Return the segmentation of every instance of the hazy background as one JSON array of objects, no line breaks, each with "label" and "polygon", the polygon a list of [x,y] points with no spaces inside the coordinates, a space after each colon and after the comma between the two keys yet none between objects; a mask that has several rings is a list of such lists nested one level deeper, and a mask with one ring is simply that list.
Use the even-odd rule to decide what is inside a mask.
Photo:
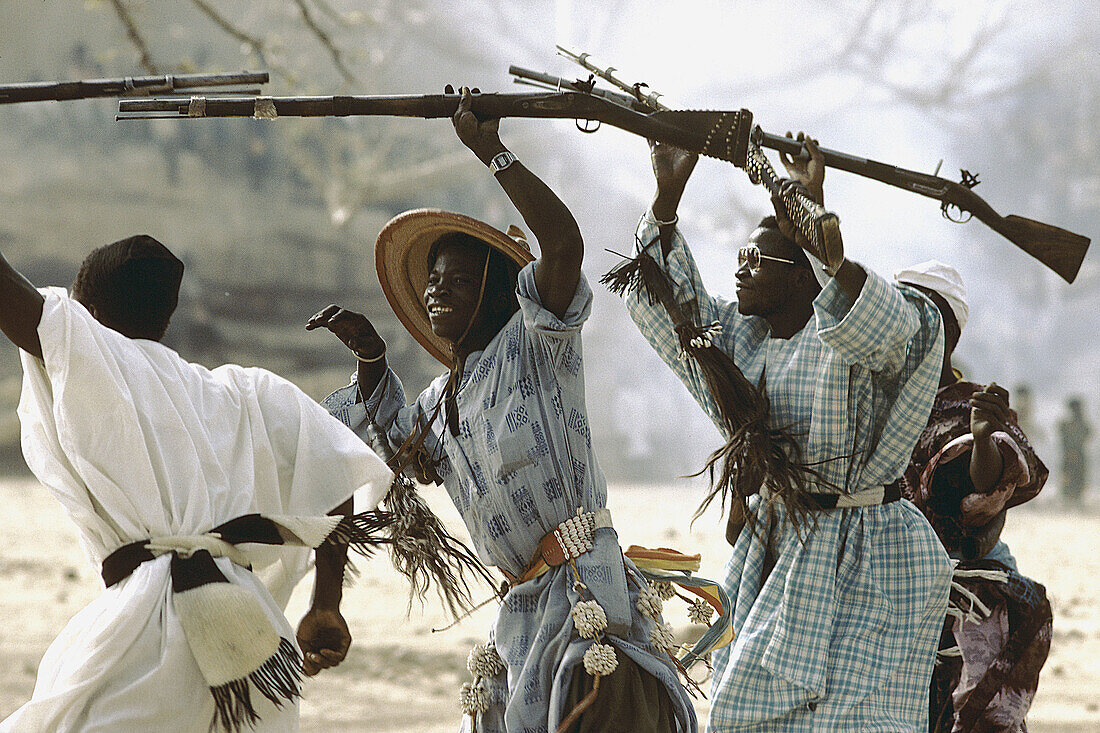
[{"label": "hazy background", "polygon": [[[582,70],[553,54],[555,42],[589,52],[685,108],[750,109],[766,131],[807,130],[825,146],[910,168],[955,177],[961,167],[981,175],[978,191],[998,212],[1042,220],[1091,237],[1100,230],[1100,4],[1093,2],[913,2],[613,1],[95,0],[0,0],[0,82],[118,76],[156,72],[270,70],[269,94],[438,93],[447,82],[512,92],[509,63],[575,78]],[[483,166],[457,141],[447,120],[181,120],[114,122],[115,100],[0,106],[0,251],[37,284],[68,285],[89,249],[135,233],[149,232],[185,258],[189,268],[168,341],[186,357],[212,366],[229,360],[272,368],[319,398],[347,380],[354,363],[334,336],[303,331],[308,316],[331,301],[368,312],[389,342],[389,356],[413,393],[441,370],[398,325],[378,288],[373,266],[373,242],[384,221],[407,208],[432,205],[476,215],[502,228],[521,219]],[[841,216],[848,255],[883,273],[935,256],[958,267],[970,288],[972,315],[956,356],[970,378],[1015,386],[1027,382],[1035,395],[1031,434],[1054,475],[1044,495],[1010,515],[1005,534],[1026,574],[1047,585],[1055,614],[1054,639],[1028,726],[1039,733],[1084,733],[1100,725],[1100,603],[1096,546],[1100,515],[1056,502],[1059,457],[1056,435],[1067,396],[1081,395],[1095,427],[1100,425],[1096,314],[1100,309],[1100,255],[1091,251],[1075,284],[1068,284],[978,222],[958,226],[940,218],[937,202],[835,171],[826,176],[827,205]],[[714,511],[690,528],[687,520],[702,491],[674,479],[697,468],[718,442],[717,433],[629,322],[621,302],[596,284],[596,302],[585,336],[590,421],[624,543],[665,544],[704,554],[703,575],[718,578],[728,552]],[[468,647],[484,638],[492,607],[441,636],[442,612],[434,604],[405,618],[405,585],[385,561],[373,561],[343,604],[356,642],[342,667],[307,686],[303,731],[453,731]],[[102,591],[98,575],[80,557],[72,524],[58,517],[57,504],[32,480],[0,478],[0,614],[11,632],[0,638],[0,719],[29,699],[42,652],[72,614]],[[654,188],[645,141],[610,128],[584,136],[568,121],[505,120],[501,138],[570,205],[587,239],[585,270],[593,284],[628,248]],[[731,295],[735,250],[769,207],[766,193],[729,164],[702,160],[681,205],[681,224],[712,291]],[[0,338],[0,467],[19,470],[17,403],[21,375],[16,351]],[[429,489],[433,507],[463,532],[441,489]],[[290,610],[296,621],[309,593],[305,583]],[[692,631],[676,617],[678,634]]]},{"label": "hazy background", "polygon": [[[942,176],[955,177],[961,167],[981,174],[978,192],[1001,214],[1017,213],[1093,237],[1100,217],[1097,132],[1100,128],[1100,4],[1074,2],[716,2],[430,1],[0,0],[0,81],[28,81],[164,72],[269,69],[269,94],[436,93],[448,82],[512,92],[508,63],[576,78],[582,70],[554,54],[555,42],[590,52],[686,108],[750,109],[769,132],[807,130],[828,147],[931,173],[942,158]],[[231,360],[273,368],[319,397],[345,381],[353,363],[334,337],[302,331],[307,316],[331,301],[368,312],[390,342],[390,358],[415,392],[439,369],[398,326],[379,291],[373,269],[373,240],[386,219],[410,207],[439,205],[481,217],[501,227],[522,221],[486,170],[458,143],[447,121],[368,119],[114,121],[114,100],[0,105],[0,249],[37,284],[68,284],[88,249],[133,233],[148,232],[182,255],[189,265],[181,306],[168,338],[186,357],[209,364]],[[956,355],[969,377],[1008,385],[1030,384],[1035,397],[1035,438],[1048,463],[1057,468],[1056,428],[1067,395],[1081,394],[1094,424],[1100,423],[1095,314],[1100,306],[1100,265],[1093,251],[1071,286],[980,223],[957,225],[940,218],[937,202],[833,170],[826,179],[827,205],[841,216],[848,255],[883,273],[934,256],[957,266],[970,288],[973,313]],[[596,284],[596,303],[585,339],[590,414],[601,460],[611,479],[665,481],[698,468],[718,435],[631,325],[619,300]],[[587,239],[585,270],[593,284],[618,259],[603,248],[625,252],[653,190],[645,141],[612,128],[584,136],[568,121],[506,120],[501,138],[570,205]],[[728,163],[701,161],[680,208],[682,225],[713,292],[731,294],[734,251],[769,205],[765,191]],[[0,353],[0,443],[17,462],[18,360],[10,347]]]}]

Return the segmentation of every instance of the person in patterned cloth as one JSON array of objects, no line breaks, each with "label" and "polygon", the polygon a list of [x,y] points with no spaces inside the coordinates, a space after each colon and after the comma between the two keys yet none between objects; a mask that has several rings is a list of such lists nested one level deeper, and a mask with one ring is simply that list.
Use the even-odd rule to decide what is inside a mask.
[{"label": "person in patterned cloth", "polygon": [[[715,653],[708,731],[917,731],[927,727],[927,689],[948,596],[952,566],[928,522],[915,506],[885,489],[902,474],[929,413],[942,361],[943,337],[937,308],[919,290],[897,286],[834,251],[828,272],[816,273],[779,200],[774,200],[777,217],[764,219],[739,252],[736,269],[736,302],[709,295],[678,227],[676,211],[697,156],[664,144],[650,143],[658,193],[636,232],[635,263],[654,262],[672,293],[653,298],[652,277],[625,288],[629,312],[641,332],[732,444],[710,374],[703,372],[700,343],[724,354],[767,400],[769,435],[787,434],[786,460],[806,467],[800,486],[757,485],[759,493],[735,497],[728,536],[734,549],[726,568],[725,587],[733,601],[734,643]],[[796,180],[783,183],[823,203],[824,164],[814,142],[806,139],[807,159],[783,160]],[[704,336],[681,339],[685,328],[707,327]],[[737,516],[738,499],[743,501],[744,521]],[[686,316],[670,317],[673,307]]]},{"label": "person in patterned cloth", "polygon": [[[593,453],[586,414],[580,331],[591,310],[592,293],[581,271],[582,239],[573,216],[553,192],[510,154],[498,138],[498,120],[480,121],[470,112],[470,93],[465,89],[453,122],[459,137],[492,172],[540,243],[541,256],[534,261],[524,241],[466,216],[434,210],[408,211],[389,222],[379,235],[375,257],[382,287],[399,318],[427,350],[450,367],[407,407],[401,383],[385,361],[385,343],[364,316],[331,305],[313,317],[307,327],[331,329],[360,360],[354,382],[324,401],[331,412],[367,439],[377,424],[397,449],[397,460],[438,474],[467,526],[479,557],[502,571],[509,581],[489,643],[476,646],[468,665],[476,680],[462,687],[463,729],[487,733],[511,731],[573,731],[688,732],[698,730],[694,712],[671,659],[672,634],[661,618],[658,593],[622,553],[606,507],[606,483]],[[566,553],[554,538],[560,532]]]},{"label": "person in patterned cloth", "polygon": [[924,512],[950,556],[959,561],[955,571],[957,589],[941,635],[940,654],[932,677],[930,701],[930,730],[937,733],[965,730],[1026,731],[1025,718],[1036,691],[1040,672],[1050,648],[1053,615],[1043,585],[1019,574],[1016,561],[1000,536],[1008,509],[1034,498],[1043,487],[1049,473],[1019,426],[1006,389],[995,384],[985,386],[964,380],[950,361],[969,314],[965,287],[955,269],[933,260],[897,272],[894,279],[922,290],[938,306],[943,318],[946,343],[940,383],[928,422],[917,443],[910,465],[899,482],[902,494]]}]

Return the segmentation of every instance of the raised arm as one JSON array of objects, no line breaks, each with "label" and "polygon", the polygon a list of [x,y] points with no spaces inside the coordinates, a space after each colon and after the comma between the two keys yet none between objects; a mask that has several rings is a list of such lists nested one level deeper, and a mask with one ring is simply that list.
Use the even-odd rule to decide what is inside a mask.
[{"label": "raised arm", "polygon": [[36,357],[42,358],[42,350],[37,330],[42,316],[44,298],[24,276],[13,268],[7,260],[0,253],[0,328],[13,344]]},{"label": "raised arm", "polygon": [[[791,222],[782,201],[787,191],[794,186],[801,186],[804,193],[819,204],[824,205],[823,185],[825,172],[824,158],[817,146],[817,141],[799,131],[796,139],[804,144],[804,154],[794,157],[781,152],[780,158],[791,179],[783,184],[781,195],[771,198],[780,229],[784,234],[805,249],[812,252],[805,237]],[[830,274],[853,301],[859,297],[866,279],[866,273],[861,266],[844,258],[838,268]],[[786,137],[793,137],[788,130]]]},{"label": "raised arm", "polygon": [[651,161],[657,185],[657,189],[651,208],[653,223],[659,227],[662,250],[666,257],[671,251],[675,226],[678,221],[677,209],[688,180],[698,160],[698,155],[676,147],[650,140]]},{"label": "raised arm", "polygon": [[335,334],[351,351],[357,360],[357,380],[359,391],[356,397],[357,402],[362,401],[373,392],[387,371],[386,344],[367,317],[356,312],[347,310],[333,304],[312,316],[307,323],[306,330],[325,328]]},{"label": "raised arm", "polygon": [[[575,294],[580,275],[583,256],[583,242],[579,228],[571,212],[549,187],[516,159],[495,172],[495,177],[515,206],[539,244],[540,254],[535,270],[535,282],[544,306],[559,317],[564,315]],[[499,119],[479,120],[471,111],[471,91],[464,86],[459,106],[453,118],[454,126],[460,140],[487,166],[500,154],[509,152],[500,140],[498,132]],[[446,93],[455,93],[449,84]]]}]

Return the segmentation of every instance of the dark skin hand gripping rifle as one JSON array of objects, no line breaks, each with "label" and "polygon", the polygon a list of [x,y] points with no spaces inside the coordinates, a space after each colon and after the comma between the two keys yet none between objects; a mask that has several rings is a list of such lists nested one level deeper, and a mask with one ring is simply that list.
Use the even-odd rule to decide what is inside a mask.
[{"label": "dark skin hand gripping rifle", "polygon": [[[266,83],[270,80],[267,72],[235,72],[231,73],[169,74],[56,82],[31,82],[0,84],[0,104],[9,104],[39,101],[56,101],[106,97],[150,96],[160,94],[184,93],[193,94],[202,93],[204,89]],[[259,90],[251,89],[236,90],[218,89],[221,94],[246,93],[257,94]]]},{"label": "dark skin hand gripping rifle", "polygon": [[[1051,225],[1014,215],[1002,216],[971,189],[979,182],[977,177],[964,170],[959,182],[820,147],[826,166],[865,177],[940,201],[941,213],[949,220],[960,223],[975,217],[1067,281],[1074,281],[1090,243],[1088,238]],[[656,109],[659,96],[644,84],[627,84],[614,76],[614,69],[599,68],[587,54],[576,54],[560,47],[561,54],[580,64],[592,73],[588,80],[570,80],[513,66],[509,70],[516,82],[541,88],[569,91],[583,91],[638,110]],[[769,148],[794,156],[805,155],[803,144],[790,138],[765,132],[757,126],[750,131],[750,141],[762,148]],[[622,93],[594,87],[596,76],[618,86]]]}]

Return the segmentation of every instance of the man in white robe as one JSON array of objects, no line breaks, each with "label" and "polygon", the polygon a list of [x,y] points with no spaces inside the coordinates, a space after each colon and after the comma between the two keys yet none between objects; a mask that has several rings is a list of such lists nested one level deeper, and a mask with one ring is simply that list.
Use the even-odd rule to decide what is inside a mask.
[{"label": "man in white robe", "polygon": [[[257,613],[268,620],[286,649],[295,637],[281,607],[306,568],[308,549],[267,546],[257,553],[231,545],[220,555],[208,531],[242,515],[309,517],[351,512],[352,494],[360,488],[361,509],[374,509],[393,479],[386,465],[350,431],[288,381],[261,369],[228,365],[212,370],[188,362],[159,342],[175,307],[183,265],[157,241],[141,235],[95,250],[82,265],[72,296],[57,287],[37,290],[0,255],[0,330],[20,348],[25,377],[19,409],[23,448],[29,466],[77,525],[84,550],[97,571],[104,559],[121,546],[150,539],[206,543],[223,578],[256,600]],[[44,655],[32,699],[1,724],[0,731],[172,731],[206,733],[216,712],[209,670],[196,661],[198,634],[186,632],[179,613],[184,594],[172,590],[177,553],[167,552],[140,564],[74,617]],[[317,582],[312,605],[297,634],[307,675],[340,662],[351,639],[339,610],[345,547],[327,544],[317,547]],[[268,698],[253,691],[248,721],[261,731],[290,731],[298,729],[297,700]],[[259,574],[267,564],[279,578],[269,590],[246,564]]]}]

